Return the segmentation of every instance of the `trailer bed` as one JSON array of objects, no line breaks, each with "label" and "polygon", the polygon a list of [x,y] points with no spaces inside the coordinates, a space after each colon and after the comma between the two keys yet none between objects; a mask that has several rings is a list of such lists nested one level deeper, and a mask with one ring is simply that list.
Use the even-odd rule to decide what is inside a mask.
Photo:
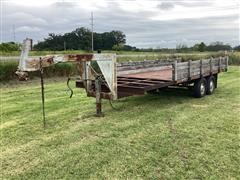
[{"label": "trailer bed", "polygon": [[[227,71],[228,61],[228,57],[218,57],[220,58],[203,59],[203,60],[183,62],[175,61],[164,61],[160,60],[152,61],[126,62],[117,64],[117,98],[119,98],[136,95],[144,95],[146,92],[171,86],[177,86],[181,84],[187,84],[191,83],[200,78],[207,77],[211,75],[215,75],[223,71]],[[101,98],[112,99],[112,96],[110,90],[105,82],[101,82]],[[87,92],[87,95],[95,97],[96,95],[95,88],[95,81],[93,80],[91,84],[93,91]],[[78,80],[76,83],[76,87],[84,88],[84,81]]]}]

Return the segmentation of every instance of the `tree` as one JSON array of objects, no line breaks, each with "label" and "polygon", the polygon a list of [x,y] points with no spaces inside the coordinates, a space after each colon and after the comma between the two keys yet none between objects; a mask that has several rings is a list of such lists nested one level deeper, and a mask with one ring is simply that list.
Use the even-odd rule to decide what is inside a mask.
[{"label": "tree", "polygon": [[1,43],[0,46],[0,51],[5,52],[18,51],[20,49],[20,45],[14,42],[8,42],[6,43]]},{"label": "tree", "polygon": [[198,47],[198,51],[203,52],[205,51],[206,47],[205,43],[203,42],[201,42]]},{"label": "tree", "polygon": [[176,48],[177,52],[186,52],[188,49],[187,45],[183,44],[177,44]]},{"label": "tree", "polygon": [[236,47],[235,45],[234,50],[239,51],[240,51],[240,45],[237,46]]},{"label": "tree", "polygon": [[114,45],[125,44],[126,42],[126,38],[125,34],[122,33],[124,32],[118,31],[111,31],[110,34],[113,39],[114,43]]},{"label": "tree", "polygon": [[[67,49],[80,50],[90,50],[91,48],[91,32],[88,28],[80,27],[82,28],[78,28],[71,32],[63,34],[63,35],[59,34],[57,35],[53,33],[50,33],[47,38],[35,45],[34,48],[37,50],[63,50],[64,48],[64,44],[66,44]],[[107,50],[112,50],[113,46],[116,45],[115,48],[118,47],[118,49],[123,45],[126,43],[126,37],[124,33],[120,31],[113,31],[109,32],[99,33],[94,32],[94,49],[96,50],[100,49]]]},{"label": "tree", "polygon": [[124,46],[124,44],[115,44],[112,48],[112,50],[118,51],[123,50]]},{"label": "tree", "polygon": [[223,42],[216,41],[218,42],[214,42],[210,44],[210,45],[206,47],[206,50],[211,51],[221,51],[230,50],[233,48],[231,46],[227,44],[223,44]]}]

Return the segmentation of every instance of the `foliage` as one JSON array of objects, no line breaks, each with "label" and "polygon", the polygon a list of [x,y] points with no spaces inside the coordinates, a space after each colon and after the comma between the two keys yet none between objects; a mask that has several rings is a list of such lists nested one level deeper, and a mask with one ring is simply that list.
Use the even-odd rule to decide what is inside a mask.
[{"label": "foliage", "polygon": [[177,52],[186,52],[190,49],[186,46],[188,45],[182,44],[177,44],[176,49]]},{"label": "foliage", "polygon": [[112,49],[112,50],[117,51],[123,50],[124,46],[123,44],[117,44],[113,46]]},{"label": "foliage", "polygon": [[198,47],[198,51],[203,52],[205,51],[207,47],[204,42],[201,42]]},{"label": "foliage", "polygon": [[240,45],[239,45],[233,48],[235,49],[233,50],[240,51]]},{"label": "foliage", "polygon": [[230,67],[229,72],[221,73],[218,80],[218,87],[213,95],[199,99],[191,98],[190,91],[178,89],[165,90],[156,95],[148,95],[125,98],[112,104],[120,110],[114,110],[110,107],[109,102],[104,100],[103,104],[105,116],[100,118],[95,117],[95,99],[87,97],[85,91],[74,88],[74,81],[69,82],[74,92],[73,98],[69,99],[65,79],[45,79],[46,116],[47,128],[43,130],[42,123],[41,99],[39,79],[29,82],[12,82],[13,85],[6,84],[1,86],[2,106],[2,118],[0,127],[1,135],[1,150],[0,159],[1,165],[0,169],[2,179],[240,179],[239,135],[240,83],[240,72],[238,67]]},{"label": "foliage", "polygon": [[215,43],[211,43],[211,44],[207,46],[206,50],[209,51],[221,51],[230,50],[233,48],[231,46],[227,44],[223,44],[222,42],[213,42]]},{"label": "foliage", "polygon": [[229,64],[232,65],[230,64],[235,65],[240,65],[240,52],[236,52],[229,54]]},{"label": "foliage", "polygon": [[[70,50],[83,50],[90,51],[91,49],[91,32],[88,28],[81,27],[69,33],[66,33],[62,35],[60,34],[57,35],[53,33],[50,33],[48,38],[47,38],[42,42],[40,42],[34,46],[35,51],[36,50],[47,50],[60,51],[65,49]],[[109,32],[99,33],[94,32],[94,49],[96,50],[101,49],[106,50],[110,50],[112,49],[114,45],[119,46],[121,44],[125,44],[126,42],[126,36],[120,31],[113,31]]]},{"label": "foliage", "polygon": [[179,52],[198,51],[200,52],[209,51],[228,51],[232,49],[232,48],[230,45],[226,44],[222,43],[224,42],[217,42],[219,41],[211,43],[208,45],[207,45],[203,42],[202,41],[199,45],[198,43],[191,47],[187,47],[186,45],[182,44],[177,45],[176,49],[178,53]]},{"label": "foliage", "polygon": [[14,79],[16,78],[15,73],[17,69],[18,63],[19,62],[13,61],[0,61],[0,81],[5,81],[9,80]]},{"label": "foliage", "polygon": [[0,46],[0,51],[3,52],[7,52],[18,51],[20,49],[20,45],[16,43],[12,42],[8,42],[6,43],[1,43]]},{"label": "foliage", "polygon": [[[73,74],[77,74],[77,69],[75,65],[71,63],[59,63],[46,68],[44,68],[44,76],[48,78],[50,77],[59,76],[59,77],[64,76],[66,77]],[[18,62],[14,61],[0,61],[0,82],[12,80],[17,79],[17,77],[15,74],[16,71],[18,66]],[[30,79],[34,79],[35,77],[39,77],[39,72],[28,72]]]}]

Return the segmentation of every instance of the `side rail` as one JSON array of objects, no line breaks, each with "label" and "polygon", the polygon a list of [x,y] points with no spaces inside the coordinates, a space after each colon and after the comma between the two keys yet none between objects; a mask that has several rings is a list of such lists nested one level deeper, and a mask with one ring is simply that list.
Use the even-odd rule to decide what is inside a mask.
[{"label": "side rail", "polygon": [[145,60],[143,61],[139,61],[127,62],[117,63],[117,75],[121,76],[122,75],[137,73],[147,72],[152,71],[156,71],[169,68],[170,70],[172,67],[173,60]]},{"label": "side rail", "polygon": [[185,82],[200,78],[200,77],[204,77],[208,76],[212,74],[216,74],[225,71],[227,71],[228,67],[228,56],[224,56],[226,57],[221,57],[192,61],[191,60],[187,62],[179,62],[179,63],[175,61],[172,65],[172,80],[179,83],[184,82]]}]

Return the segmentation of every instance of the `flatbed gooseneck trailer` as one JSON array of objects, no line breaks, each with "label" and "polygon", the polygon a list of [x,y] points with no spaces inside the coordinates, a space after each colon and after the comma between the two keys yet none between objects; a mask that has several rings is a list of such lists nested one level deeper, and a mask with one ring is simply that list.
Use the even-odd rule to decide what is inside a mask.
[{"label": "flatbed gooseneck trailer", "polygon": [[[106,83],[106,80],[101,78],[93,80],[89,83],[91,84],[90,89],[87,90],[87,95],[90,96],[96,97],[97,103],[97,114],[101,113],[101,98],[115,100],[124,97],[136,95],[143,95],[150,92],[171,86],[189,86],[193,84],[193,93],[195,97],[199,98],[213,93],[215,88],[217,87],[218,73],[228,70],[228,56],[215,58],[203,59],[194,61],[182,62],[177,61],[179,60],[169,61],[158,60],[152,61],[145,61],[131,62],[117,63],[114,61],[115,57],[111,60],[112,64],[110,71],[105,72],[107,78],[109,77],[108,73],[112,74],[111,84]],[[83,88],[87,89],[85,84],[86,80],[85,79],[76,81],[76,87]]]},{"label": "flatbed gooseneck trailer", "polygon": [[20,60],[18,71],[16,73],[20,79],[27,79],[27,71],[36,71],[56,63],[63,62],[74,62],[78,66],[80,78],[76,82],[76,87],[83,88],[86,90],[87,96],[96,97],[96,108],[97,116],[102,116],[101,99],[117,100],[117,99],[129,96],[140,95],[171,86],[188,86],[193,85],[193,93],[195,97],[199,98],[213,93],[215,88],[217,87],[218,73],[228,70],[228,56],[198,60],[194,61],[181,62],[180,60],[147,60],[143,61],[116,63],[116,54],[85,54],[63,55],[53,55],[42,57],[38,59],[34,59],[28,58],[29,44],[29,39],[26,39],[23,44],[22,53]]}]

